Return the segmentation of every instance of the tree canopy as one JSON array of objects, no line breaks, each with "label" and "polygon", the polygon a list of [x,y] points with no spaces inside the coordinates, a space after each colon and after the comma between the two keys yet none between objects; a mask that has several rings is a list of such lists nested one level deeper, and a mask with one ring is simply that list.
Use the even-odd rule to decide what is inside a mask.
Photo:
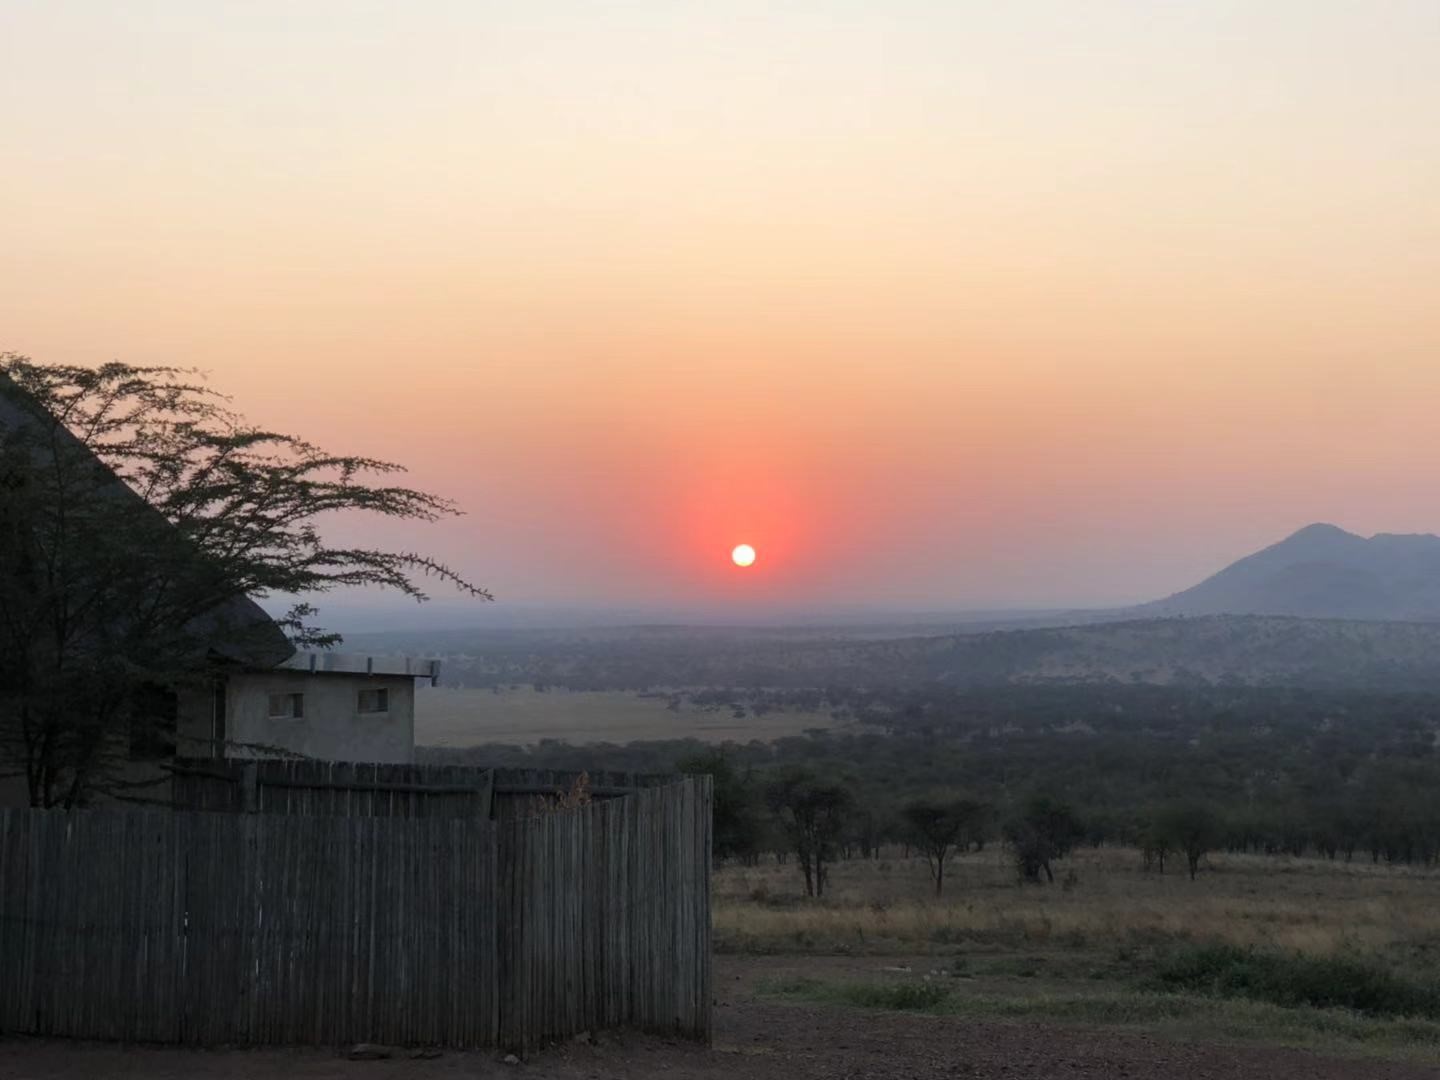
[{"label": "tree canopy", "polygon": [[904,827],[904,834],[925,856],[935,884],[936,896],[942,895],[947,856],[970,839],[970,834],[980,823],[985,809],[981,803],[972,799],[942,793],[911,800],[901,808],[901,817]]},{"label": "tree canopy", "polygon": [[[368,457],[328,453],[302,438],[249,425],[193,372],[168,367],[44,365],[9,353],[0,357],[0,646],[0,770],[24,772],[34,806],[78,805],[98,791],[124,793],[124,761],[145,730],[169,724],[163,690],[205,681],[219,662],[272,664],[299,646],[330,646],[340,639],[314,625],[311,597],[344,587],[377,587],[424,601],[427,577],[484,600],[489,594],[440,561],[417,552],[329,542],[319,523],[343,512],[431,523],[460,512],[448,499],[393,483],[402,466]],[[277,627],[251,600],[284,597],[294,602]]]}]

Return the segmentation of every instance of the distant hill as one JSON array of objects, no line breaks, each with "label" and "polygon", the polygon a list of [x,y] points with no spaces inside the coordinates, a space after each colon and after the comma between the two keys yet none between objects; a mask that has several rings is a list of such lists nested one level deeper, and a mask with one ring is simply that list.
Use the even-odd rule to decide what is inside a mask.
[{"label": "distant hill", "polygon": [[1010,684],[1119,682],[1170,685],[1215,684],[1440,691],[1440,536],[1380,534],[1367,539],[1327,524],[1315,524],[1230,566],[1190,589],[1138,608],[1038,614],[953,625],[758,627],[637,626],[564,630],[461,630],[356,636],[360,640],[443,657],[442,680],[450,685],[486,687],[532,683],[581,690],[643,690],[659,687],[875,687],[940,683],[961,687]]},{"label": "distant hill", "polygon": [[1204,616],[1142,620],[1063,628],[1001,632],[951,638],[911,640],[904,661],[893,647],[888,658],[851,656],[852,665],[861,669],[870,659],[878,671],[886,667],[909,682],[935,680],[959,686],[1006,683],[1125,682],[1166,685],[1220,685],[1346,687],[1393,690],[1440,690],[1440,623],[1373,622],[1266,616]]},{"label": "distant hill", "polygon": [[1428,534],[1379,534],[1367,539],[1329,524],[1314,524],[1302,529],[1278,543],[1242,559],[1190,589],[1133,610],[1143,616],[1245,614],[1376,620],[1440,620],[1440,537]]}]

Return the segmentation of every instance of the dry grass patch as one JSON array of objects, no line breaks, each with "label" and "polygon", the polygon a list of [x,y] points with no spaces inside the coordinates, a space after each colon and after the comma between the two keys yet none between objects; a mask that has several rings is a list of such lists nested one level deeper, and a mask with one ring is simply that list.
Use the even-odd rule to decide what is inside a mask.
[{"label": "dry grass patch", "polygon": [[422,688],[416,697],[416,739],[421,745],[455,748],[494,743],[533,745],[550,738],[578,745],[691,738],[717,744],[729,741],[772,740],[817,728],[833,728],[837,724],[828,713],[776,709],[759,717],[748,711],[738,719],[729,708],[686,705],[671,711],[665,696],[618,691],[573,691],[557,688],[540,692],[527,685],[516,689]]},{"label": "dry grass patch", "polygon": [[1004,851],[987,851],[957,859],[945,898],[934,899],[923,862],[898,858],[836,863],[825,899],[805,901],[795,866],[730,867],[716,874],[715,930],[719,947],[737,951],[932,951],[967,945],[1103,948],[1189,941],[1216,941],[1243,946],[1271,946],[1315,955],[1380,953],[1422,961],[1440,945],[1440,906],[1433,901],[1440,874],[1417,869],[1254,856],[1212,856],[1208,867],[1194,883],[1178,872],[1162,875],[1142,872],[1139,854],[1126,849],[1083,850],[1061,865],[1070,885],[1021,886]]}]

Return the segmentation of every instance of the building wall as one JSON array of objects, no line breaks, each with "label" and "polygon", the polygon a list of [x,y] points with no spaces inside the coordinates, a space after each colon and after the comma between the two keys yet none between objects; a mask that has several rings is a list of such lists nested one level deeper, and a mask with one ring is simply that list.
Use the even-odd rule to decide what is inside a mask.
[{"label": "building wall", "polygon": [[[411,763],[414,756],[414,678],[331,673],[317,674],[279,670],[230,676],[226,688],[226,737],[232,743],[248,743],[284,749],[324,760],[384,763]],[[296,719],[269,717],[270,694],[304,693],[304,717]],[[360,690],[389,689],[389,710],[385,713],[359,713],[358,702]],[[227,753],[227,757],[264,756],[233,746]]]},{"label": "building wall", "polygon": [[[414,678],[332,673],[315,674],[278,670],[269,672],[232,675],[227,679],[225,737],[230,742],[272,746],[324,760],[395,764],[414,762]],[[265,756],[236,746],[222,751],[214,741],[214,695],[206,689],[184,689],[178,693],[176,753],[182,757]],[[131,784],[146,782],[129,794],[161,804],[169,802],[169,773],[154,761],[135,761],[122,764],[121,777]],[[300,719],[269,719],[270,693],[304,693],[306,714]],[[28,788],[23,776],[0,776],[0,808],[28,806]],[[389,712],[382,714],[362,714],[357,710],[360,689],[389,689]],[[111,801],[102,795],[93,797],[98,804]]]}]

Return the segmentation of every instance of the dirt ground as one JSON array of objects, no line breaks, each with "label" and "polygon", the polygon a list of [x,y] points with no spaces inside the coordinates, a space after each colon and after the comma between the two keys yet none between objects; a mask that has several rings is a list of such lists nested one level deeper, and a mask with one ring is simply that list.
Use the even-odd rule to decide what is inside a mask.
[{"label": "dirt ground", "polygon": [[[636,1080],[666,1077],[681,1080],[842,1080],[847,1077],[892,1080],[951,1077],[1037,1080],[1063,1077],[1264,1078],[1268,1080],[1368,1080],[1440,1077],[1440,1069],[1333,1058],[1292,1050],[1179,1042],[1107,1029],[996,1022],[765,1002],[754,995],[755,980],[797,967],[794,961],[718,958],[714,1046],[709,1049],[681,1042],[623,1033],[604,1033],[593,1043],[574,1042],[547,1050],[518,1065],[505,1065],[497,1053],[446,1054],[434,1059],[412,1059],[401,1049],[389,1060],[353,1061],[333,1051],[201,1051],[172,1048],[131,1048],[50,1040],[0,1039],[0,1076],[8,1080],[260,1080],[428,1080],[438,1078],[527,1076],[557,1080]],[[819,966],[841,969],[846,962],[819,960]]]}]

